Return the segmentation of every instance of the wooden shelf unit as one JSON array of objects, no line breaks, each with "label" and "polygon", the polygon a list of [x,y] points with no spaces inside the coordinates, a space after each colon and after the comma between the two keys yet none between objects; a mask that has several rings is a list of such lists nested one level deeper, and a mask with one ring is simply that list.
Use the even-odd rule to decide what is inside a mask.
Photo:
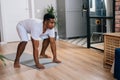
[{"label": "wooden shelf unit", "polygon": [[119,48],[120,46],[120,33],[108,33],[104,34],[104,67],[111,68],[112,65],[114,60],[115,48]]}]

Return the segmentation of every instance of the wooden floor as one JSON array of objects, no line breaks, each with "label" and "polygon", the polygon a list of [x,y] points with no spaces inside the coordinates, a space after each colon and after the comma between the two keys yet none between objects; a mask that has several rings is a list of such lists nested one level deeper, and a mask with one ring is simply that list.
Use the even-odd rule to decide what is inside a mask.
[{"label": "wooden floor", "polygon": [[[0,65],[0,80],[114,80],[112,76],[113,76],[107,69],[103,68],[103,52],[97,51],[93,49],[89,49],[82,47],[77,46],[63,41],[59,41],[58,39],[57,44],[57,49],[58,57],[61,61],[62,59],[62,63],[57,65],[57,66],[46,69],[40,70],[35,69],[22,65],[20,69],[14,69],[13,66],[13,61],[10,61],[6,60],[6,62],[7,66],[3,66],[1,62]],[[0,50],[0,54],[9,54],[15,52],[16,52],[18,42],[15,43],[9,43],[6,45],[1,45]],[[32,51],[31,42],[29,42],[26,47],[25,52],[32,54]],[[51,53],[52,55],[50,48],[48,48],[46,53],[52,56]]]}]

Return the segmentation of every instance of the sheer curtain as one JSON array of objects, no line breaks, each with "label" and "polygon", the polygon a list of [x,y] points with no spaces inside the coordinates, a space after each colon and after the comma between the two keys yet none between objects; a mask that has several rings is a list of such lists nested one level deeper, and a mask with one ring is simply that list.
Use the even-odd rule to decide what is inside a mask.
[{"label": "sheer curtain", "polygon": [[[105,4],[106,12],[106,16],[108,17],[114,15],[112,14],[113,12],[112,13],[113,9],[112,8],[113,4],[113,0],[104,0]],[[111,26],[112,24],[110,19],[107,19],[106,22],[106,26],[108,34],[109,32],[113,32],[111,30]]]}]

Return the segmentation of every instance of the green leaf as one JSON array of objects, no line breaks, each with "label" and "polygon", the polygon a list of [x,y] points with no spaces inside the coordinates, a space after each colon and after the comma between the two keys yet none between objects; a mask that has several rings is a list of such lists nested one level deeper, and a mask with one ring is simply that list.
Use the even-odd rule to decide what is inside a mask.
[{"label": "green leaf", "polygon": [[0,59],[3,63],[5,66],[6,64],[4,59],[7,59],[2,55],[0,55]]},{"label": "green leaf", "polygon": [[47,13],[55,15],[54,14],[54,8],[51,4],[51,6],[48,6],[47,11]]}]

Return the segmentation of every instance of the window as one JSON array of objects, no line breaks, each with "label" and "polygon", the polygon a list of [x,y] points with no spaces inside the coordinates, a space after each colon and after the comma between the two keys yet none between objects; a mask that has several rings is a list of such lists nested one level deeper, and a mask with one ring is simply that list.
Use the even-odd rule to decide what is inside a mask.
[{"label": "window", "polygon": [[95,0],[89,0],[89,2],[90,12],[95,12]]}]

